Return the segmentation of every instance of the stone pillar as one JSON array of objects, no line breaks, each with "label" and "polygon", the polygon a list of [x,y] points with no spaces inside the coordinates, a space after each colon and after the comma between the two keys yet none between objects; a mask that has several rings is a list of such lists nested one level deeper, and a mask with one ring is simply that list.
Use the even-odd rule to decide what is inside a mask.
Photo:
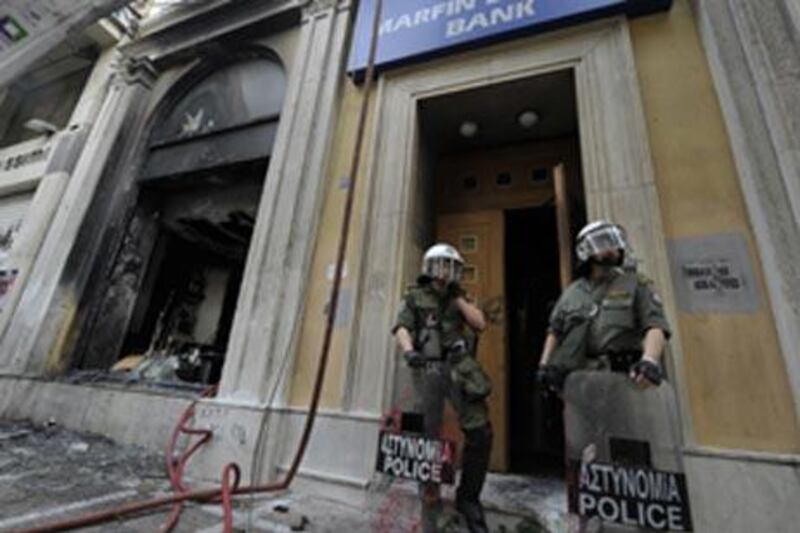
[{"label": "stone pillar", "polygon": [[0,342],[0,370],[17,374],[41,375],[58,367],[59,348],[69,329],[76,312],[78,295],[68,286],[62,284],[64,269],[109,156],[119,133],[129,123],[131,104],[142,100],[152,84],[155,72],[147,62],[120,61],[117,72],[111,77],[105,97],[49,227],[32,264],[28,282],[21,292],[18,305]]},{"label": "stone pillar", "polygon": [[[22,293],[39,249],[52,221],[67,183],[85,143],[87,134],[99,112],[108,88],[109,77],[113,72],[113,63],[116,53],[113,49],[105,52],[97,61],[81,96],[70,118],[69,125],[50,139],[51,151],[44,174],[30,184],[30,189],[35,189],[35,194],[29,207],[21,229],[11,253],[11,263],[19,272],[10,293],[6,295],[0,315],[0,337],[5,330]],[[0,117],[0,137],[3,130],[2,119]]]},{"label": "stone pillar", "polygon": [[296,61],[289,73],[288,89],[272,159],[265,182],[257,220],[251,243],[218,398],[225,401],[248,404],[264,404],[276,384],[280,373],[291,369],[280,363],[293,356],[302,313],[324,191],[324,170],[333,129],[337,94],[347,53],[345,44],[349,21],[349,1],[315,0],[307,5],[303,13]]},{"label": "stone pillar", "polygon": [[756,3],[746,0],[693,0],[700,32],[705,47],[731,141],[743,192],[758,245],[789,379],[794,393],[795,410],[800,413],[800,283],[800,127],[800,4],[795,0],[764,0]]}]

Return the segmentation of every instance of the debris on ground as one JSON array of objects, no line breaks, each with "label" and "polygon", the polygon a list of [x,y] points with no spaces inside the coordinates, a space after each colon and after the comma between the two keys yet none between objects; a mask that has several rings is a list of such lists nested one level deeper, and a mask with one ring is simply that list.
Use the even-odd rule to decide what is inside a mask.
[{"label": "debris on ground", "polygon": [[310,522],[307,516],[299,513],[292,512],[288,506],[284,504],[274,505],[272,510],[264,515],[263,518],[276,524],[285,525],[292,531],[305,531],[307,526]]},{"label": "debris on ground", "polygon": [[[0,531],[37,526],[171,493],[163,455],[137,446],[119,444],[101,436],[71,431],[62,427],[54,419],[43,425],[0,420]],[[290,490],[281,493],[241,497],[234,500],[234,530],[253,532],[288,532],[292,531],[365,533],[378,531],[382,533],[407,532],[419,527],[419,503],[415,484],[377,476],[360,501],[349,503]],[[566,495],[563,480],[490,474],[483,496],[491,532],[534,533],[565,530]],[[175,532],[220,533],[223,519],[221,505],[188,503]],[[155,512],[81,530],[99,533],[111,530],[122,533],[158,531],[166,520],[171,508],[165,507]],[[446,487],[443,492],[452,507],[453,487]],[[187,487],[201,487],[199,483],[185,479]]]}]

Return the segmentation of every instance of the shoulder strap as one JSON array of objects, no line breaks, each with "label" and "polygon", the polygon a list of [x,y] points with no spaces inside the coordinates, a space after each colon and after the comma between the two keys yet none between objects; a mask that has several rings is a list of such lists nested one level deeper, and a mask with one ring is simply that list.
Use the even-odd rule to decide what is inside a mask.
[{"label": "shoulder strap", "polygon": [[635,273],[626,273],[617,280],[627,292],[631,294],[635,294],[636,289],[639,283],[639,275]]}]

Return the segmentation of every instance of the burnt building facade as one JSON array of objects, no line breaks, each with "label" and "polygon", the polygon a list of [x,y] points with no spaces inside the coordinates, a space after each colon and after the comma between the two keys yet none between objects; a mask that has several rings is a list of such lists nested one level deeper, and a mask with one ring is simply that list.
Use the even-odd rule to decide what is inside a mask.
[{"label": "burnt building facade", "polygon": [[[156,447],[186,399],[212,384],[219,384],[218,399],[248,406],[246,414],[264,405],[277,375],[276,362],[292,349],[303,306],[305,286],[325,188],[325,172],[346,57],[351,8],[347,3],[292,1],[230,3],[223,1],[160,8],[154,2],[136,34],[101,50],[107,60],[94,66],[93,84],[80,85],[77,95],[95,105],[96,118],[79,150],[74,150],[74,169],[55,196],[29,264],[15,263],[20,274],[9,290],[9,304],[4,307],[3,363],[5,416],[38,418],[45,413],[63,423]],[[243,453],[252,453],[257,426],[235,422],[245,432]],[[112,405],[120,400],[133,408],[122,418]],[[144,417],[154,423],[149,429],[133,427]],[[219,421],[232,420],[226,408]]]}]

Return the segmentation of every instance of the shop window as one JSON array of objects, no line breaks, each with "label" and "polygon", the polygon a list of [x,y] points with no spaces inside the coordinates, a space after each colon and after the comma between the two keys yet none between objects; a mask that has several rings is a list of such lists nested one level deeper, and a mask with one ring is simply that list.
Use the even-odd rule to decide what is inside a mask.
[{"label": "shop window", "polygon": [[268,156],[272,150],[285,91],[285,75],[279,63],[263,58],[245,60],[214,72],[189,89],[154,130],[151,140],[151,152],[145,167],[143,179],[156,179],[166,176],[202,170]]},{"label": "shop window", "polygon": [[268,58],[251,56],[225,67],[209,68],[174,100],[152,132],[135,214],[129,225],[95,323],[83,336],[88,347],[81,350],[81,368],[112,368],[144,381],[186,385],[216,383],[220,379],[236,309],[247,256],[285,91],[285,75],[280,65]]},{"label": "shop window", "polygon": [[177,191],[148,190],[144,202],[157,209],[149,212],[143,225],[128,231],[148,232],[144,226],[151,224],[156,226],[151,231],[157,235],[137,297],[138,301],[127,331],[121,355],[146,356],[157,355],[156,359],[173,362],[164,375],[164,367],[158,366],[141,377],[159,380],[167,376],[173,380],[196,383],[214,383],[219,380],[232,324],[246,257],[253,229],[261,189],[263,165],[255,164],[228,170],[215,177],[216,182]]},{"label": "shop window", "polygon": [[114,261],[94,322],[82,334],[78,366],[83,369],[111,369],[114,376],[124,371],[127,381],[172,384],[213,384],[220,379],[259,203],[267,161],[263,160],[230,166],[211,173],[197,174],[145,185]]}]

